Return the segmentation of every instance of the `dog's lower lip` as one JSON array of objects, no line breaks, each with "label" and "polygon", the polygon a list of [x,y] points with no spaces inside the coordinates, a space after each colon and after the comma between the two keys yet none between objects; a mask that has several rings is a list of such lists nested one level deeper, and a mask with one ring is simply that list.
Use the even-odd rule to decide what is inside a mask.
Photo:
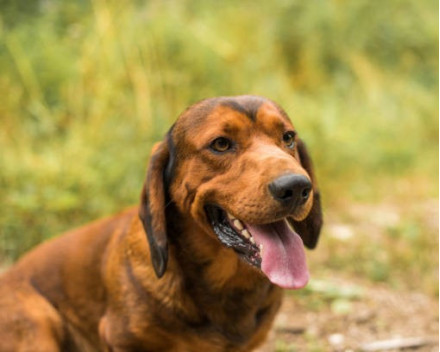
[{"label": "dog's lower lip", "polygon": [[261,264],[261,256],[260,249],[256,244],[250,233],[246,228],[244,223],[220,207],[215,205],[206,205],[205,210],[206,214],[214,232],[218,238],[225,246],[233,249],[243,258],[249,263],[260,269]]}]

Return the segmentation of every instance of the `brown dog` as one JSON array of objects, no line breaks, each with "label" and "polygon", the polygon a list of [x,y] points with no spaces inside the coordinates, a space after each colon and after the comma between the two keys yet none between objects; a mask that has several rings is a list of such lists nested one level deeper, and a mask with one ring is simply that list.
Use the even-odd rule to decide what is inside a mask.
[{"label": "brown dog", "polygon": [[0,279],[0,351],[17,351],[250,351],[264,340],[281,302],[281,287],[300,288],[308,282],[303,244],[312,249],[316,244],[322,222],[319,196],[309,157],[286,113],[274,103],[264,98],[252,96],[210,98],[195,104],[182,114],[166,136],[153,150],[140,205],[113,217],[98,221],[42,244],[25,256]]}]

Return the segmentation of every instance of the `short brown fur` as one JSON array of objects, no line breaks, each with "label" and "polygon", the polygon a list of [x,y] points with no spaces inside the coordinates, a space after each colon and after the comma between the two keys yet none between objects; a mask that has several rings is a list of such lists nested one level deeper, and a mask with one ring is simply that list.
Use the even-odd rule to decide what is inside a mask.
[{"label": "short brown fur", "polygon": [[[250,351],[263,342],[281,302],[282,290],[274,285],[257,269],[244,261],[231,249],[221,244],[209,224],[204,208],[207,203],[219,204],[232,214],[250,223],[274,221],[280,211],[277,204],[268,197],[267,183],[282,172],[289,171],[306,176],[313,181],[313,193],[308,201],[291,216],[290,220],[310,248],[315,246],[322,222],[319,196],[309,157],[302,142],[297,138],[297,148],[288,151],[283,145],[281,138],[284,129],[294,129],[285,112],[274,103],[264,98],[251,96],[210,98],[192,106],[181,115],[163,142],[158,143],[153,150],[146,181],[142,193],[140,206],[131,208],[115,216],[92,223],[43,244],[27,254],[0,278],[0,351],[207,351]],[[214,153],[208,145],[212,140],[225,135],[236,142],[234,149],[221,155]]]}]

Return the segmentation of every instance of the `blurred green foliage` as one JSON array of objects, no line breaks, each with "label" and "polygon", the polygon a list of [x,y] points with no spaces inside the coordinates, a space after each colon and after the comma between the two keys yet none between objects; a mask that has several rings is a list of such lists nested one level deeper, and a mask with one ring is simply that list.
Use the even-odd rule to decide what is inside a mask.
[{"label": "blurred green foliage", "polygon": [[[271,97],[286,109],[312,152],[323,191],[326,208],[342,212],[344,202],[380,202],[384,199],[435,198],[438,194],[438,3],[430,0],[351,1],[347,0],[202,1],[168,0],[133,1],[79,0],[65,2],[53,1],[0,0],[0,219],[0,261],[12,260],[35,244],[59,232],[137,202],[152,143],[160,139],[181,111],[190,104],[204,97],[252,93]],[[405,243],[405,236],[414,233],[422,248],[429,247],[435,234],[420,231],[416,225],[407,223],[389,233]],[[369,247],[363,241],[348,258],[371,257]],[[387,279],[391,274],[379,265],[374,267],[372,276]],[[436,261],[431,259],[419,266],[422,271]],[[411,187],[397,187],[404,179]]]}]

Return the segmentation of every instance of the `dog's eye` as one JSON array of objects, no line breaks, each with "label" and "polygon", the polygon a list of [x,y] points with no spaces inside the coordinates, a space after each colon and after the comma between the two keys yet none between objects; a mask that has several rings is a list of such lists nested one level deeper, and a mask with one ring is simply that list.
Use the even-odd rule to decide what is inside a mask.
[{"label": "dog's eye", "polygon": [[289,132],[284,133],[283,137],[283,141],[288,148],[293,149],[295,146],[295,132],[291,131],[287,131]]},{"label": "dog's eye", "polygon": [[210,144],[210,148],[215,151],[218,152],[225,152],[232,148],[232,142],[228,139],[224,137],[218,137]]}]

